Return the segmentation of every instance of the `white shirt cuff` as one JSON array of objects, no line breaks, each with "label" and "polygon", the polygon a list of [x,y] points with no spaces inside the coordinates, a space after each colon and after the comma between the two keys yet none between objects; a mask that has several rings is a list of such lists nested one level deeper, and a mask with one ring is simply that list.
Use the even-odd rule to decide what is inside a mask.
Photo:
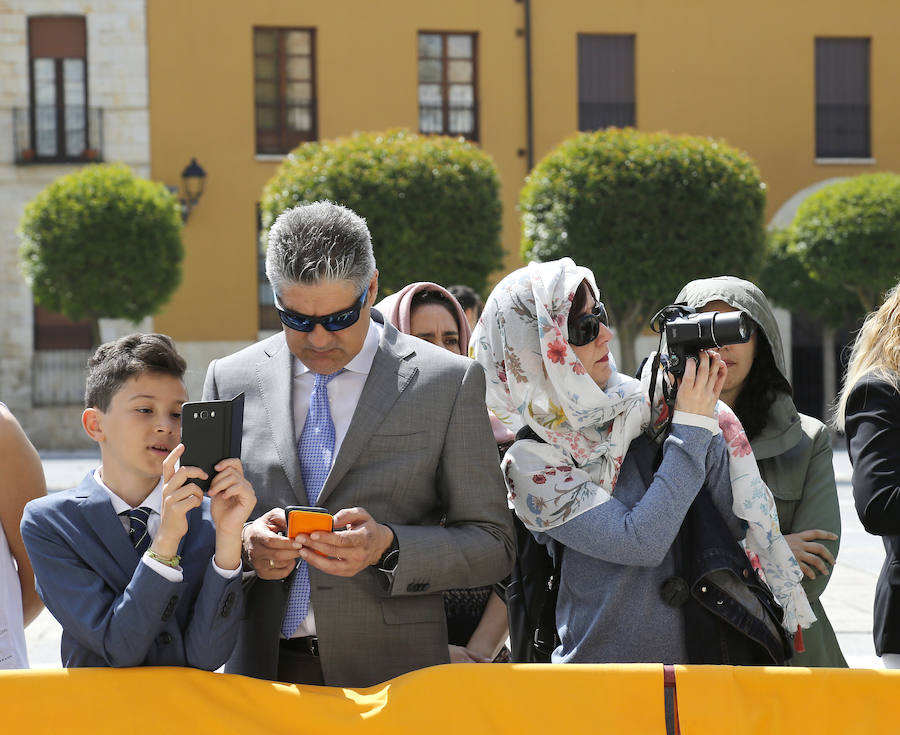
[{"label": "white shirt cuff", "polygon": [[213,556],[212,564],[215,571],[221,576],[226,579],[231,579],[242,573],[242,565],[240,561],[234,570],[226,570],[218,566]]},{"label": "white shirt cuff", "polygon": [[154,560],[145,554],[141,556],[141,561],[147,565],[152,570],[169,581],[179,583],[183,581],[183,573],[180,567],[175,568]]},{"label": "white shirt cuff", "polygon": [[675,410],[673,416],[673,424],[681,424],[705,429],[711,432],[713,436],[718,435],[721,431],[717,419],[702,415],[695,414],[680,410]]}]

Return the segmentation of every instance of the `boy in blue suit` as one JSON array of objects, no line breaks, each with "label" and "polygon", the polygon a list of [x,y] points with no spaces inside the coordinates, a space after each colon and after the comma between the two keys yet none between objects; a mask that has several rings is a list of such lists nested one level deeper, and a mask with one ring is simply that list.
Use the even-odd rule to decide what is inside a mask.
[{"label": "boy in blue suit", "polygon": [[256,502],[253,488],[245,478],[239,458],[220,461],[206,498],[191,479],[207,477],[199,467],[174,468],[185,447],[179,443],[182,404],[187,398],[183,377],[186,365],[168,337],[157,334],[134,334],[100,346],[89,362],[82,426],[100,448],[101,466],[87,475],[78,487],[28,502],[20,528],[35,572],[38,591],[47,608],[62,625],[61,656],[64,666],[191,666],[214,671],[226,661],[234,647],[243,605],[241,585],[241,530]]}]

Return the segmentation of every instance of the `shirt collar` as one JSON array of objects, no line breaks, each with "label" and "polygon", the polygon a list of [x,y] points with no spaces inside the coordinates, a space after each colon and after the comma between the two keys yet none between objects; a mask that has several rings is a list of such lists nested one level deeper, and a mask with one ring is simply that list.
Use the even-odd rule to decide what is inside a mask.
[{"label": "shirt collar", "polygon": [[[132,508],[129,504],[120,497],[103,482],[100,471],[102,467],[98,467],[93,473],[93,477],[97,484],[105,490],[109,496],[114,510],[118,516]],[[155,487],[140,505],[149,508],[157,514],[161,514],[162,493],[163,485],[162,476]]]},{"label": "shirt collar", "polygon": [[[367,376],[370,371],[379,346],[383,326],[370,318],[367,333],[362,348],[345,366],[343,370]],[[292,355],[293,371],[293,377],[299,377],[311,371],[298,359]]]}]

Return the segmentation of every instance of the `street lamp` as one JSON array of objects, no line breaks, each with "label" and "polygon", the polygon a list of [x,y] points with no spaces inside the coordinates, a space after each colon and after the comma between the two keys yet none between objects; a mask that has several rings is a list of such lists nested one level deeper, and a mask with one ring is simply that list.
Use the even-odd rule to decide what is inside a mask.
[{"label": "street lamp", "polygon": [[198,202],[203,193],[205,183],[206,173],[202,167],[197,163],[196,158],[192,157],[191,161],[184,169],[181,174],[182,184],[182,194],[179,198],[181,206],[182,218],[183,222],[186,222],[192,209]]}]

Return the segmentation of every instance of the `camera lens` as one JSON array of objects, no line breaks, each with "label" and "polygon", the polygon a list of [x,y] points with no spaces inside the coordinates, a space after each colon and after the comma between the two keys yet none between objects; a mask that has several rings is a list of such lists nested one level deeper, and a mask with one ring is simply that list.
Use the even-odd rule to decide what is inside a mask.
[{"label": "camera lens", "polygon": [[204,410],[200,412],[200,418],[203,419],[207,419],[209,416],[209,412],[205,410]]},{"label": "camera lens", "polygon": [[726,313],[714,312],[711,333],[711,344],[702,346],[706,347],[719,346],[747,342],[752,334],[753,328],[751,320],[744,311]]}]

